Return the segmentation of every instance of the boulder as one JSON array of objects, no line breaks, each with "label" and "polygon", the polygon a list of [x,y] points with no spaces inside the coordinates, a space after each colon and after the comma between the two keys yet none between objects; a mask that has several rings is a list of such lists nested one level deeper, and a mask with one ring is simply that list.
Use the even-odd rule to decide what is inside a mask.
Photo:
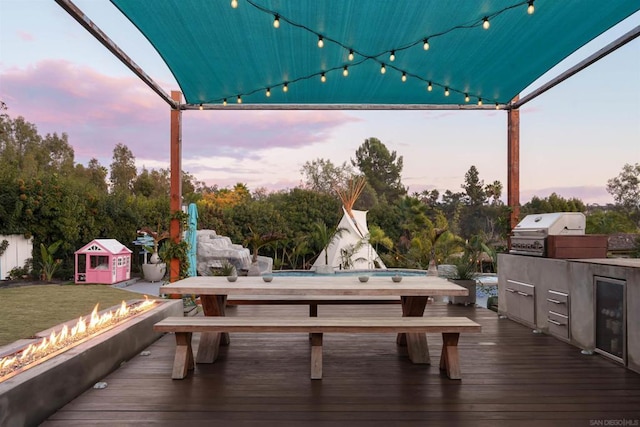
[{"label": "boulder", "polygon": [[197,269],[198,275],[204,276],[208,276],[212,275],[212,268],[220,268],[225,261],[232,263],[236,268],[237,271],[248,270],[251,265],[251,255],[249,249],[245,248],[238,244],[233,244],[230,238],[226,236],[218,236],[214,230],[197,230]]}]

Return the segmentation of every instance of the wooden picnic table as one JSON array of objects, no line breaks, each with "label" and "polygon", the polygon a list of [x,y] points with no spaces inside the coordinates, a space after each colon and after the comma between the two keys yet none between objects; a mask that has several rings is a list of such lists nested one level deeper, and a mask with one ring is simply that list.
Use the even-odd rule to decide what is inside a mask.
[{"label": "wooden picnic table", "polygon": [[[275,276],[272,282],[264,282],[261,276],[243,276],[238,278],[236,282],[229,282],[226,277],[214,276],[199,276],[186,278],[166,285],[161,288],[163,294],[195,294],[200,296],[205,316],[225,316],[226,297],[231,294],[235,296],[250,295],[274,295],[307,297],[318,296],[339,299],[347,297],[401,296],[402,316],[423,317],[429,296],[468,296],[468,290],[443,278],[426,276],[406,276],[398,283],[392,281],[391,277],[373,276],[365,283],[360,282],[357,276]],[[409,357],[413,363],[430,364],[426,333],[410,333],[398,334],[397,343],[407,347]],[[229,343],[228,333],[202,332],[196,358],[197,363],[213,363],[217,357],[220,345]]]}]

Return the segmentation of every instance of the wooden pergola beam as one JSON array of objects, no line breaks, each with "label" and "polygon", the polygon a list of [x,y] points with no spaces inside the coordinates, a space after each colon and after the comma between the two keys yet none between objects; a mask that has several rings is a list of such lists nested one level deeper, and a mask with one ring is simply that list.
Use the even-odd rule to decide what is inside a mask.
[{"label": "wooden pergola beam", "polygon": [[[182,144],[181,136],[182,124],[181,120],[182,114],[181,109],[173,108],[170,113],[171,122],[170,127],[170,209],[172,216],[170,227],[170,237],[173,242],[177,243],[181,241],[180,224],[179,219],[174,217],[174,214],[182,209],[182,171],[181,164],[182,154],[181,150]],[[180,263],[178,259],[173,258],[170,263],[170,281],[173,282],[179,279]],[[178,105],[182,99],[182,93],[179,91],[171,91],[171,97]]]}]

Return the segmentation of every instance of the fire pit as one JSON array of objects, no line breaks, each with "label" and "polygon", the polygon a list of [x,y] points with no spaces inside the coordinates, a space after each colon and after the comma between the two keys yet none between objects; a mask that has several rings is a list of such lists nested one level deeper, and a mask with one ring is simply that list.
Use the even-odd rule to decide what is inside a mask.
[{"label": "fire pit", "polygon": [[38,334],[38,338],[29,343],[20,342],[10,350],[9,354],[0,354],[0,425],[33,425],[41,422],[54,412],[155,341],[161,335],[153,332],[153,324],[168,316],[182,316],[182,300],[158,300],[152,303],[137,300],[97,313],[97,307],[90,316],[75,323],[69,322]]}]

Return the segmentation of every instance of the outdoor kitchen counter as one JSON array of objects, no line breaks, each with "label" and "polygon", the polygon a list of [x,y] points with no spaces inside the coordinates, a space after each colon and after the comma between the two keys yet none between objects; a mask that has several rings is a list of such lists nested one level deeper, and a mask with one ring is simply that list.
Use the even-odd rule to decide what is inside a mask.
[{"label": "outdoor kitchen counter", "polygon": [[[516,321],[524,324],[536,330],[551,334],[588,352],[596,350],[596,301],[595,282],[596,278],[612,279],[624,284],[624,310],[626,317],[626,342],[624,346],[626,353],[622,363],[630,369],[640,373],[640,259],[609,258],[595,259],[556,259],[510,254],[499,254],[498,259],[498,272],[499,312]],[[564,296],[567,302],[561,306],[566,310],[567,334],[560,337],[557,333],[558,328],[549,320],[558,321],[550,311],[558,312],[551,306],[561,307],[554,303]],[[522,290],[531,295],[519,297],[506,289]],[[527,306],[518,308],[518,302]]]}]

